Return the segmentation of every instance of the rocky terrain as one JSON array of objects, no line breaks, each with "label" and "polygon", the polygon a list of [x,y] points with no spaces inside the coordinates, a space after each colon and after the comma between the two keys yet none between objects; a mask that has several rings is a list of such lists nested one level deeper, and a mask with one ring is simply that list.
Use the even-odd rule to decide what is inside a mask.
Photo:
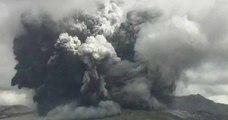
[{"label": "rocky terrain", "polygon": [[[175,97],[173,99],[173,103],[171,107],[171,110],[159,111],[152,111],[136,110],[124,109],[121,114],[117,115],[118,116],[111,116],[104,118],[94,119],[97,120],[228,120],[228,105],[223,104],[219,104],[207,99],[200,95],[189,95],[191,96]],[[19,105],[14,105],[16,106],[0,106],[0,119],[5,120],[53,120],[51,119],[38,117],[38,116],[35,111],[33,111],[27,107]]]}]

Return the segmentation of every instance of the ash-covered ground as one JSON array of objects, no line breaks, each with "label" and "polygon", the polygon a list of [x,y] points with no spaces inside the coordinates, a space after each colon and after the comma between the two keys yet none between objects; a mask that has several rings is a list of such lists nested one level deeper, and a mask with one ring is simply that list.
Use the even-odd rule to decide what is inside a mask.
[{"label": "ash-covered ground", "polygon": [[[89,120],[227,120],[228,118],[228,105],[215,103],[212,101],[205,98],[198,94],[199,95],[194,95],[179,97],[173,97],[174,101],[170,109],[166,110],[151,110],[153,111],[144,110],[122,109],[122,112],[118,114],[98,118],[90,119]],[[43,117],[39,116],[36,112],[25,106],[20,105],[16,105],[14,106],[0,106],[0,119],[5,120],[80,120],[80,119],[70,119],[66,116],[62,118],[48,117]],[[82,120],[88,120],[88,119],[81,118],[81,119]]]}]

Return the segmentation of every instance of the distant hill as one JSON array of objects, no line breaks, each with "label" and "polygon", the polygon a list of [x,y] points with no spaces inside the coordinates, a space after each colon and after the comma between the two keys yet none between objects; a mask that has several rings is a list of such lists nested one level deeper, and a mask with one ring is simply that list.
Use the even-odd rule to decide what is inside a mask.
[{"label": "distant hill", "polygon": [[177,97],[173,97],[173,101],[170,107],[172,108],[170,109],[175,109],[179,110],[195,112],[200,112],[204,111],[209,113],[223,115],[228,115],[228,105],[217,103],[214,102],[208,99],[207,99],[199,94],[195,95],[183,96]]}]

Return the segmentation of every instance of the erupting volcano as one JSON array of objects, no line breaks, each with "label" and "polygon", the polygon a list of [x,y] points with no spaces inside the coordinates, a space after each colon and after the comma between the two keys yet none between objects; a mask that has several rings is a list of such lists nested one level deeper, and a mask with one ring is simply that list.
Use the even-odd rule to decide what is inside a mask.
[{"label": "erupting volcano", "polygon": [[208,58],[208,53],[209,47],[213,42],[209,41],[207,36],[203,32],[199,24],[185,16],[176,16],[168,17],[159,9],[142,9],[132,9],[124,12],[124,2],[113,0],[108,0],[105,2],[97,2],[98,10],[92,13],[76,9],[70,14],[60,19],[55,20],[48,14],[41,12],[36,17],[30,12],[24,12],[21,16],[21,21],[24,30],[23,34],[18,35],[14,40],[14,53],[18,62],[15,68],[17,72],[12,80],[12,86],[16,85],[20,88],[27,88],[35,90],[33,99],[37,104],[37,108],[40,115],[45,115],[53,117],[86,118],[96,118],[118,114],[121,112],[121,108],[152,110],[167,109],[172,103],[172,95],[175,90],[177,82],[185,70],[199,66],[205,58]]}]

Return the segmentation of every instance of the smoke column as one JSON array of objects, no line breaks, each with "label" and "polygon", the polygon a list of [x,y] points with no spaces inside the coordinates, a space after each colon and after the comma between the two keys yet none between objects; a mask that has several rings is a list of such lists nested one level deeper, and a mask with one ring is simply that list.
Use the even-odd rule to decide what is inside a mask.
[{"label": "smoke column", "polygon": [[[33,99],[37,104],[37,108],[40,115],[47,115],[47,117],[52,117],[61,118],[67,116],[70,118],[97,118],[119,114],[122,108],[153,110],[167,109],[172,102],[171,97],[176,88],[176,84],[185,71],[196,68],[206,61],[215,61],[214,52],[219,56],[224,53],[219,45],[222,40],[215,41],[214,36],[210,33],[214,31],[209,29],[206,20],[209,16],[203,16],[200,18],[196,18],[194,13],[184,15],[168,13],[162,5],[158,7],[151,6],[147,7],[142,3],[132,8],[127,7],[127,2],[111,0],[97,2],[97,8],[95,12],[91,13],[83,10],[75,9],[65,16],[57,19],[48,14],[42,13],[36,14],[36,18],[31,12],[26,12],[21,14],[21,23],[25,32],[17,36],[14,40],[14,45],[13,49],[18,63],[15,67],[17,71],[11,83],[19,88],[28,88],[33,89],[35,94]],[[159,4],[154,0],[155,4]],[[222,33],[219,37],[223,37]]]}]

